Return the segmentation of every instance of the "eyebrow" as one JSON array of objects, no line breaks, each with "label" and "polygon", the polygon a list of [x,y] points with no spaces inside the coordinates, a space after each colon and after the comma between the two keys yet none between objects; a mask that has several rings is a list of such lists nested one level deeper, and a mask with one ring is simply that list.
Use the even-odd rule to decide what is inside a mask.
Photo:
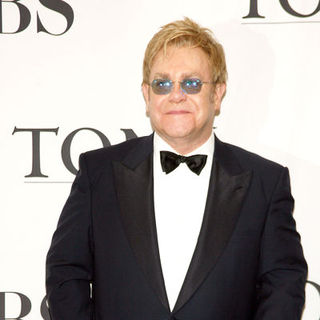
[{"label": "eyebrow", "polygon": [[[198,77],[199,78],[201,78],[200,74],[197,72],[187,72],[189,73],[184,73],[181,75],[182,79]],[[165,79],[170,79],[170,77],[168,73],[157,73],[154,75],[154,79],[158,78]]]},{"label": "eyebrow", "polygon": [[155,80],[156,78],[169,79],[170,78],[169,75],[170,74],[164,73],[156,73],[154,76]]},{"label": "eyebrow", "polygon": [[200,74],[197,72],[191,72],[187,73],[183,73],[182,76],[183,79],[188,78],[192,78],[196,77],[201,78]]}]

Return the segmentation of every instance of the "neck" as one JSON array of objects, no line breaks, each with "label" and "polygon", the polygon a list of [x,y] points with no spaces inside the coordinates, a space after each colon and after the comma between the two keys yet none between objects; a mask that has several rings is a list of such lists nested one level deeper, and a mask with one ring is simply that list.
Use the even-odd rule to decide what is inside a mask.
[{"label": "neck", "polygon": [[158,133],[161,138],[165,141],[178,153],[182,155],[185,155],[193,151],[205,143],[209,138],[212,134],[212,130],[209,135],[208,133],[207,135],[202,137],[198,137],[198,139],[189,139],[185,137],[181,138],[175,138],[169,137],[169,138]]}]

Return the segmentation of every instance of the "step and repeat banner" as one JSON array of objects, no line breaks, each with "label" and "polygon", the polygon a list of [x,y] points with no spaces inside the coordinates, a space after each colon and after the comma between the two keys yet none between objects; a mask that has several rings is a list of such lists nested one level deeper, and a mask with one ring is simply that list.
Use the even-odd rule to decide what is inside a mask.
[{"label": "step and repeat banner", "polygon": [[45,302],[45,257],[62,208],[67,197],[78,166],[78,155],[85,151],[115,144],[151,132],[140,87],[142,79],[142,60],[147,43],[160,26],[186,16],[211,29],[225,49],[229,74],[227,94],[223,102],[221,115],[215,120],[215,132],[221,140],[237,145],[287,166],[290,171],[293,194],[295,198],[295,217],[309,267],[309,272],[303,320],[320,320],[320,207],[319,203],[320,159],[319,135],[320,49],[320,0],[231,0],[227,1],[209,0],[123,0],[119,1],[103,0],[0,0],[0,167],[1,171],[0,232],[0,319],[50,320]]}]

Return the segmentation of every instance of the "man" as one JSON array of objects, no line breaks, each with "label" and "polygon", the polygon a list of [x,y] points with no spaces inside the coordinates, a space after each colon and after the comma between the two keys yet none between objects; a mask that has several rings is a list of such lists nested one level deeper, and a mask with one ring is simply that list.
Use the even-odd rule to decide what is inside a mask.
[{"label": "man", "polygon": [[119,320],[164,320],[168,319],[189,320],[278,320],[291,320],[300,319],[304,302],[304,291],[307,269],[292,213],[293,199],[290,193],[289,175],[286,168],[239,148],[219,141],[212,133],[214,117],[219,114],[221,102],[225,93],[227,75],[223,50],[207,30],[186,18],[166,25],[151,40],[145,52],[142,90],[154,133],[150,136],[130,140],[121,144],[85,153],[80,156],[79,169],[69,197],[61,215],[47,258],[47,296],[52,320]]}]

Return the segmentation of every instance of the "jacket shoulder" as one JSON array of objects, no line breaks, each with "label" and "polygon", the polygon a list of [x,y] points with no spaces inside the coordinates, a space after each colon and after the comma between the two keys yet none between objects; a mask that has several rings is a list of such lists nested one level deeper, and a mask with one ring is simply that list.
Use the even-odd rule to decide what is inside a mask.
[{"label": "jacket shoulder", "polygon": [[84,153],[84,155],[89,162],[103,162],[107,160],[109,161],[112,160],[120,160],[127,155],[127,153],[131,151],[135,146],[142,142],[147,138],[149,138],[147,136],[143,136],[143,137],[134,138],[120,143],[97,149],[88,151]]},{"label": "jacket shoulder", "polygon": [[256,170],[269,170],[273,171],[273,170],[277,171],[281,170],[285,167],[284,166],[276,162],[269,159],[263,157],[253,152],[246,150],[242,148],[228,143],[224,143],[227,148],[235,155],[239,162],[241,166],[242,167],[249,170],[249,169]]},{"label": "jacket shoulder", "polygon": [[142,137],[134,138],[117,144],[106,147],[88,151],[81,154],[79,160],[79,167],[81,170],[81,162],[84,162],[88,172],[88,175],[92,177],[96,176],[104,170],[110,170],[113,161],[121,161],[134,149],[141,144],[147,143],[153,137],[149,136],[144,136]]},{"label": "jacket shoulder", "polygon": [[284,175],[289,177],[288,169],[278,163],[271,160],[265,158],[255,153],[246,150],[240,147],[232,145],[233,144],[224,143],[225,147],[232,153],[234,158],[236,158],[239,165],[243,171],[251,171],[254,178],[259,180],[266,194],[272,194],[274,189]]}]

